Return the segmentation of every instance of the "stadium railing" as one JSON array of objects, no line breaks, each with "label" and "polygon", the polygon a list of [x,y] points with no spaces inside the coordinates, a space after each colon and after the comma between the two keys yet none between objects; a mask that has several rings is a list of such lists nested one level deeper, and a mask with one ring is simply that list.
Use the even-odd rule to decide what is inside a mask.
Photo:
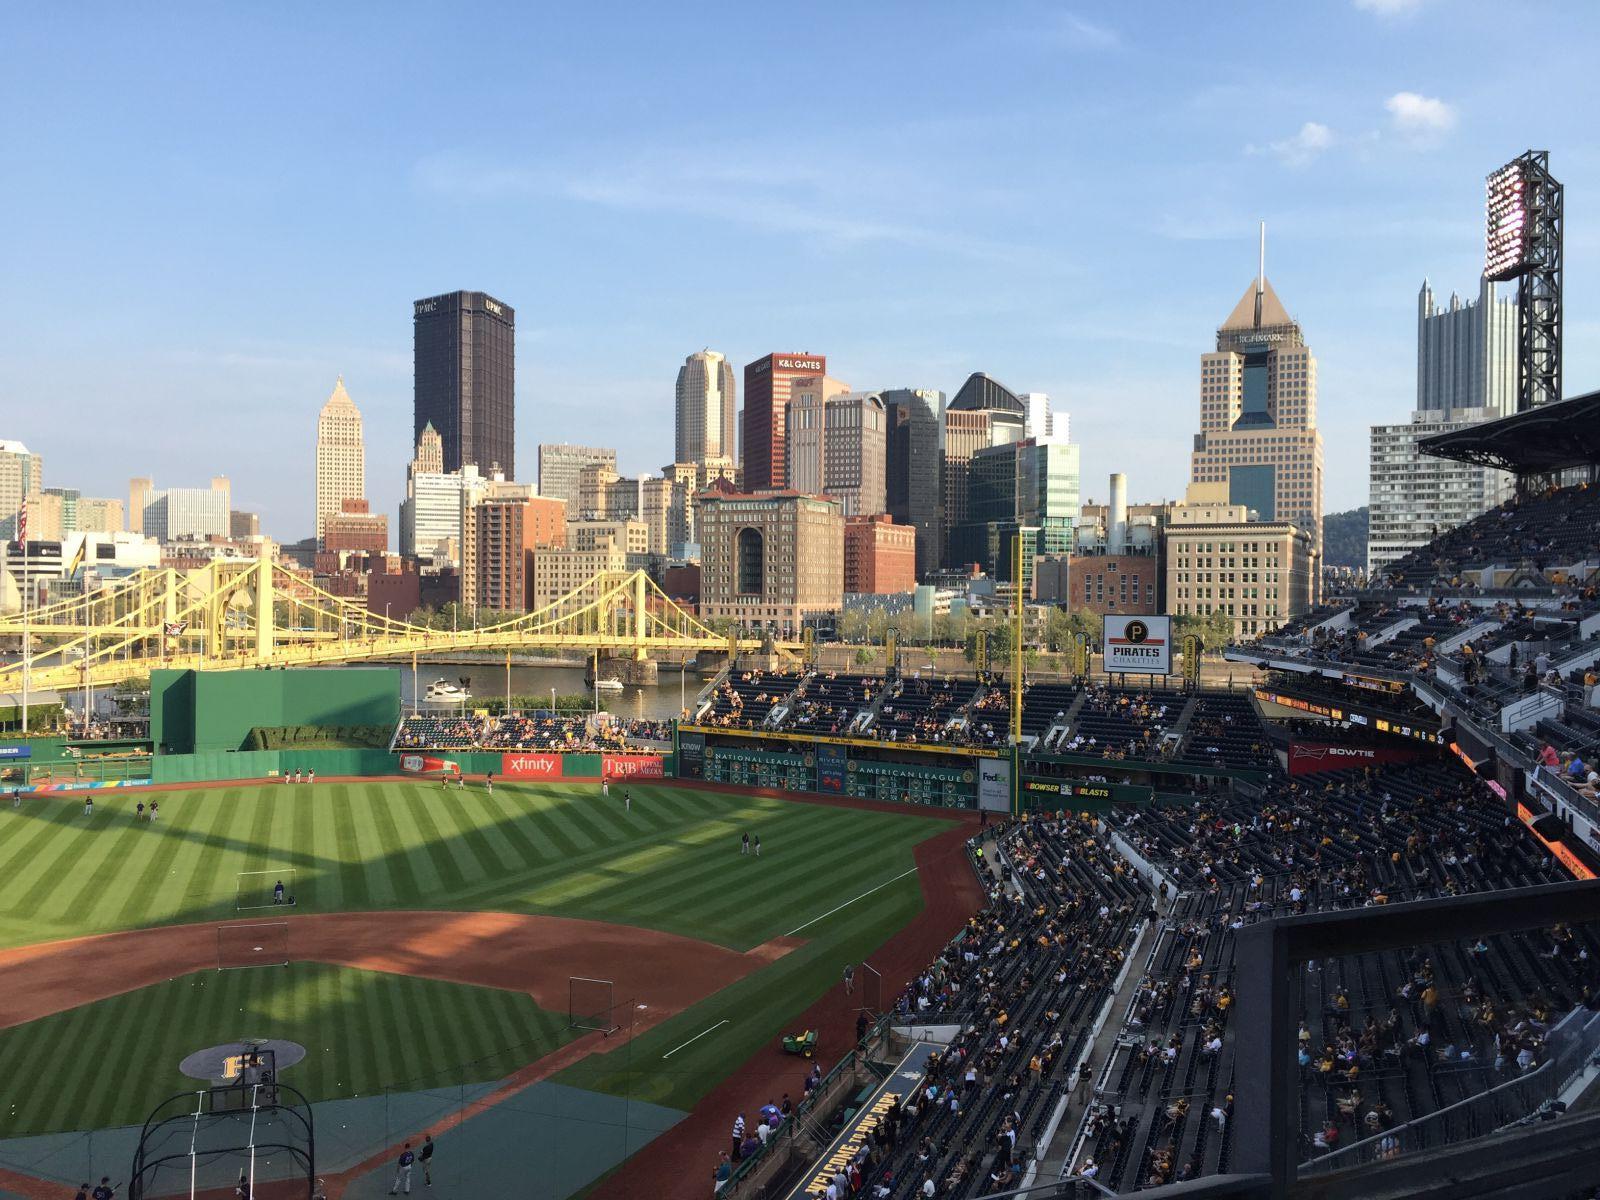
[{"label": "stadium railing", "polygon": [[[856,1080],[858,1060],[863,1062],[859,1048],[850,1051],[827,1073],[809,1095],[803,1097],[789,1117],[782,1121],[762,1148],[739,1162],[734,1168],[728,1181],[716,1194],[721,1197],[740,1195],[751,1198],[764,1197],[772,1173],[770,1169],[781,1149],[786,1149],[792,1159],[797,1139],[814,1127],[816,1113],[832,1111],[840,1098]],[[867,1044],[882,1043],[889,1033],[891,1014],[885,1013],[879,1017],[869,1031],[865,1040]],[[817,1147],[806,1155],[808,1160],[826,1146],[828,1139],[825,1132],[817,1134]]]},{"label": "stadium railing", "polygon": [[1550,1058],[1533,1069],[1494,1088],[1300,1164],[1299,1176],[1319,1175],[1441,1147],[1465,1140],[1460,1129],[1493,1131],[1507,1124],[1501,1115],[1509,1110],[1519,1113],[1523,1119],[1536,1116],[1543,1105],[1558,1098],[1575,1074],[1583,1070],[1600,1048],[1600,1016],[1582,1008],[1573,1010],[1550,1034],[1550,1044],[1555,1047]]},{"label": "stadium railing", "polygon": [[1348,911],[1323,912],[1268,920],[1239,930],[1236,973],[1238,1020],[1235,1067],[1239,1077],[1260,1082],[1239,1092],[1233,1163],[1248,1173],[1269,1175],[1273,1197],[1286,1196],[1297,1173],[1299,1070],[1295,1055],[1298,1015],[1293,998],[1293,982],[1309,961],[1413,946],[1427,942],[1545,928],[1557,923],[1582,923],[1600,919],[1600,880],[1535,886]]}]

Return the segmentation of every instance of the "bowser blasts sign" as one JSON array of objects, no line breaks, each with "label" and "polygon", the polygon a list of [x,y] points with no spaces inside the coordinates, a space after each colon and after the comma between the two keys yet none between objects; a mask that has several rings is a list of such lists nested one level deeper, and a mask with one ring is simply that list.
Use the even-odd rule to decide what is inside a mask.
[{"label": "bowser blasts sign", "polygon": [[1171,674],[1171,618],[1167,616],[1141,616],[1107,615],[1103,619],[1104,666],[1107,673],[1154,674]]},{"label": "bowser blasts sign", "polygon": [[602,777],[610,779],[625,779],[664,778],[664,763],[662,757],[657,755],[604,755],[602,759]]}]

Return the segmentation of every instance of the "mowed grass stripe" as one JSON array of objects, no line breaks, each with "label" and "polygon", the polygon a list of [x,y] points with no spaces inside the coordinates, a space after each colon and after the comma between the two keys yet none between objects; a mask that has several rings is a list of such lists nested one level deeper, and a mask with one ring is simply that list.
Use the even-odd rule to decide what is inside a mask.
[{"label": "mowed grass stripe", "polygon": [[104,869],[109,876],[115,862],[119,835],[127,831],[114,826],[114,815],[103,810],[90,817],[79,817],[82,830],[96,835],[89,838],[79,838],[67,870],[42,872],[37,863],[21,871],[26,889],[21,899],[21,907],[47,921],[59,921],[65,916],[92,921],[88,899],[97,894],[89,888],[97,874]]},{"label": "mowed grass stripe", "polygon": [[[437,819],[451,827],[455,836],[462,839],[472,854],[476,869],[474,878],[498,878],[517,867],[517,857],[491,818],[488,806],[493,797],[485,793],[474,792],[454,805],[441,804]],[[406,795],[425,803],[438,801],[420,785],[405,789]]]},{"label": "mowed grass stripe", "polygon": [[[241,846],[253,818],[242,791],[227,789],[219,795],[198,854],[194,858],[192,867],[184,889],[186,906],[200,919],[234,917],[238,890],[238,871],[244,868],[245,854]],[[176,829],[163,831],[161,835],[192,838],[206,812],[201,806],[192,806],[182,814],[186,829],[180,834]]]},{"label": "mowed grass stripe", "polygon": [[305,805],[305,809],[310,815],[311,838],[305,845],[322,848],[324,855],[332,852],[332,861],[326,860],[316,868],[316,884],[312,894],[318,911],[341,911],[354,906],[347,902],[345,891],[345,878],[342,857],[338,852],[339,843],[334,805]]},{"label": "mowed grass stripe", "polygon": [[434,891],[447,893],[461,890],[469,880],[480,877],[476,867],[466,865],[457,859],[455,840],[443,834],[434,812],[415,798],[406,796],[412,788],[403,786],[398,793],[391,791],[392,802],[404,815],[406,821],[415,831],[416,842],[426,847],[438,882]]},{"label": "mowed grass stripe", "polygon": [[[740,854],[738,836],[709,843],[712,850],[685,857],[672,868],[637,879],[618,879],[583,896],[585,903],[606,910],[668,908],[694,913],[696,936],[711,936],[746,949],[758,942],[749,940],[770,926],[750,920],[748,914],[758,901],[770,899],[777,908],[794,910],[796,897],[819,888],[831,895],[859,871],[840,853],[858,845],[861,834],[856,821],[822,823],[811,817],[799,817],[785,823],[780,851],[765,852],[762,858]],[[748,879],[755,893],[741,895],[730,887],[733,878]],[[713,920],[713,913],[732,914],[721,920]]]},{"label": "mowed grass stripe", "polygon": [[373,908],[373,899],[364,865],[359,856],[360,849],[355,830],[355,818],[350,805],[336,803],[333,808],[337,854],[342,892],[349,907],[356,909]]},{"label": "mowed grass stripe", "polygon": [[[491,836],[492,823],[486,819],[486,801],[491,798],[487,793],[472,793],[460,804],[437,804],[429,810],[440,830],[450,838],[450,844],[456,849],[464,880],[474,883],[482,879],[500,877],[512,864],[503,854],[503,842]],[[404,789],[407,795],[420,800],[427,799],[419,785]]]},{"label": "mowed grass stripe", "polygon": [[378,845],[382,848],[386,868],[401,896],[419,896],[439,891],[440,877],[435,849],[405,812],[403,829],[396,811],[404,812],[404,806],[394,803],[392,795],[387,801],[369,804],[365,810],[370,813]]},{"label": "mowed grass stripe", "polygon": [[529,831],[523,828],[513,807],[513,800],[502,792],[485,799],[482,810],[484,819],[494,834],[505,842],[513,855],[513,865],[501,878],[520,875],[548,861],[549,849],[536,844]]},{"label": "mowed grass stripe", "polygon": [[594,842],[579,829],[566,814],[569,801],[556,796],[535,796],[528,814],[542,834],[564,851],[564,857],[576,857],[596,848]]},{"label": "mowed grass stripe", "polygon": [[0,895],[5,898],[7,911],[23,906],[14,895],[35,873],[52,874],[76,852],[76,840],[68,834],[67,828],[81,810],[56,802],[46,802],[49,808],[30,804],[19,812],[10,813],[1,827],[5,832],[4,854],[0,856]]},{"label": "mowed grass stripe", "polygon": [[[186,848],[185,839],[171,830],[153,828],[146,822],[138,822],[143,836],[156,840],[156,849],[149,857],[147,864],[122,895],[122,902],[109,919],[110,924],[125,925],[137,920],[142,909],[159,913],[170,912],[182,890],[176,883],[177,861]],[[115,900],[114,890],[110,899]]]},{"label": "mowed grass stripe", "polygon": [[[290,831],[291,845],[297,847],[310,847],[317,844],[314,815],[318,810],[330,806],[297,800],[291,808],[292,820]],[[301,904],[313,910],[334,911],[322,895],[325,872],[318,867],[302,867],[296,879]]]}]

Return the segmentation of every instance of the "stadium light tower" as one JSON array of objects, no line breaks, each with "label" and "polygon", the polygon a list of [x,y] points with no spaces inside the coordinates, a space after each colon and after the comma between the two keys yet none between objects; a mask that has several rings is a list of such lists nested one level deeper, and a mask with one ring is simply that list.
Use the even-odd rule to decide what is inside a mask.
[{"label": "stadium light tower", "polygon": [[1486,187],[1486,251],[1484,277],[1495,283],[1518,278],[1518,411],[1561,400],[1562,265],[1564,188],[1548,171],[1548,151],[1527,151],[1488,176]]}]

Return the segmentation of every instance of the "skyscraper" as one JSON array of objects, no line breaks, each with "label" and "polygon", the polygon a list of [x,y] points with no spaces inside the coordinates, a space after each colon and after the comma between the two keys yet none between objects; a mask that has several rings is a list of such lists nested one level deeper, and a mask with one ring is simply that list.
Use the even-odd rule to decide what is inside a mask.
[{"label": "skyscraper", "polygon": [[1517,304],[1514,298],[1499,296],[1496,283],[1481,278],[1478,299],[1464,302],[1453,292],[1447,308],[1436,305],[1430,284],[1425,279],[1418,296],[1417,339],[1417,411],[1436,412],[1457,409],[1491,409],[1498,416],[1510,415],[1517,410]]},{"label": "skyscraper", "polygon": [[508,480],[515,477],[515,414],[514,410],[515,340],[514,309],[482,292],[458,291],[414,302],[414,440],[430,422],[441,437],[445,472],[453,472],[469,462],[486,476],[498,469]]},{"label": "skyscraper", "polygon": [[964,383],[945,410],[943,437],[943,519],[946,565],[955,566],[963,561],[955,542],[956,531],[968,521],[968,471],[973,455],[980,450],[1021,440],[1025,430],[1025,409],[1020,399],[1000,382],[982,372],[974,372]]},{"label": "skyscraper", "polygon": [[1317,424],[1317,364],[1298,325],[1289,315],[1261,271],[1217,332],[1217,349],[1201,357],[1201,428],[1191,458],[1191,482],[1224,484],[1229,505],[1243,505],[1261,521],[1289,521],[1309,535],[1313,553],[1313,588],[1319,587],[1323,498],[1323,452]]},{"label": "skyscraper", "polygon": [[31,453],[21,442],[0,440],[0,541],[16,540],[20,514],[26,498],[42,491],[42,457]]},{"label": "skyscraper", "polygon": [[795,384],[786,415],[786,484],[794,490],[814,495],[826,494],[840,502],[842,516],[873,515],[886,512],[885,479],[886,421],[883,399],[876,393],[845,393],[827,397],[823,376]]},{"label": "skyscraper", "polygon": [[912,526],[916,531],[916,573],[920,580],[938,569],[943,551],[943,541],[941,424],[945,398],[943,392],[921,389],[891,389],[881,393],[886,409],[886,509],[897,524]]},{"label": "skyscraper", "polygon": [[674,462],[699,463],[714,460],[733,460],[736,452],[735,419],[737,405],[734,369],[722,354],[707,349],[688,356],[678,373],[675,396],[676,435]]},{"label": "skyscraper", "polygon": [[[756,360],[745,367],[742,448],[745,489],[751,491],[786,487],[785,412],[796,380],[826,375],[826,357],[821,355],[774,353]],[[847,385],[829,379],[832,395],[849,390]]]},{"label": "skyscraper", "polygon": [[364,499],[365,493],[363,419],[347,392],[340,375],[329,398],[320,411],[317,423],[315,533],[319,547],[324,546],[326,519],[342,513],[344,501]]},{"label": "skyscraper", "polygon": [[416,472],[444,473],[442,439],[432,425],[428,423],[417,438],[413,467]]},{"label": "skyscraper", "polygon": [[1024,556],[1024,586],[1031,586],[1034,556],[1065,554],[1071,547],[1072,528],[1079,515],[1081,499],[1080,447],[1051,440],[1026,439],[982,448],[969,458],[967,477],[968,489],[967,520],[951,531],[952,551],[957,562],[980,564],[988,575],[1008,582],[1014,579],[1010,549],[1020,528],[1028,530]]},{"label": "skyscraper", "polygon": [[1416,406],[1408,422],[1371,426],[1367,570],[1375,574],[1446,529],[1462,523],[1503,501],[1511,490],[1511,476],[1494,468],[1432,457],[1418,450],[1420,440],[1514,413],[1517,406],[1517,306],[1514,300],[1498,297],[1495,283],[1481,279],[1478,300],[1464,302],[1453,293],[1447,307],[1439,307],[1426,280],[1418,297]]},{"label": "skyscraper", "polygon": [[581,474],[584,467],[594,465],[615,472],[617,464],[617,453],[615,449],[564,444],[539,444],[537,451],[537,490],[540,495],[565,500],[569,514],[576,517],[581,509]]}]

